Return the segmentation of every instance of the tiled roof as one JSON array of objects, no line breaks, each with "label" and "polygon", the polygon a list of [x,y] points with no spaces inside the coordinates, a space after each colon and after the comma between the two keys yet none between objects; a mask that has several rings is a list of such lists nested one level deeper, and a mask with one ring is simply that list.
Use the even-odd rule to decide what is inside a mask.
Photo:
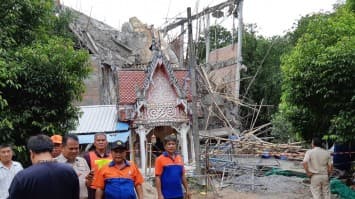
[{"label": "tiled roof", "polygon": [[[119,71],[118,72],[118,88],[119,104],[132,104],[136,102],[136,88],[142,88],[145,76],[145,72],[142,70],[136,71],[138,70],[121,70]],[[176,78],[181,89],[186,89],[183,85],[187,74],[188,74],[188,71],[184,70],[178,70],[173,72]],[[190,92],[186,92],[188,93],[188,99],[192,99],[191,98]],[[187,85],[187,90],[191,87]]]},{"label": "tiled roof", "polygon": [[[187,96],[187,100],[190,101],[191,101],[192,97],[191,90],[191,81],[186,81],[186,79],[189,75],[189,71],[174,71],[174,74],[176,78],[181,89],[184,90]],[[184,84],[185,80],[186,82],[184,86]]]},{"label": "tiled roof", "polygon": [[118,71],[118,92],[119,104],[131,104],[135,103],[136,99],[136,88],[141,88],[143,85],[144,78],[145,76],[145,72],[143,71],[132,71],[120,70],[122,71]]}]

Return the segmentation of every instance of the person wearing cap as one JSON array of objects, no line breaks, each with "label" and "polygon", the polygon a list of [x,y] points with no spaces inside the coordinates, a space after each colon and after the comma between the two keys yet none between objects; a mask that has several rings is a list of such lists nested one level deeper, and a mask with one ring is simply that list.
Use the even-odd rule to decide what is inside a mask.
[{"label": "person wearing cap", "polygon": [[53,149],[53,143],[49,137],[41,134],[41,135],[32,136],[28,141],[27,146],[30,152],[30,158],[33,165],[17,173],[12,182],[9,189],[9,199],[23,199],[27,198],[34,199],[79,199],[79,184],[78,177],[75,171],[68,165],[56,162],[52,157],[51,152]]},{"label": "person wearing cap", "polygon": [[62,136],[60,135],[54,135],[50,137],[52,138],[51,139],[53,143],[53,147],[54,146],[51,154],[52,154],[53,159],[54,158],[58,157],[61,153],[62,147]]},{"label": "person wearing cap", "polygon": [[101,169],[101,167],[107,164],[112,161],[112,157],[110,153],[107,150],[108,141],[105,133],[96,133],[94,137],[94,150],[89,151],[88,153],[84,154],[84,158],[87,162],[91,171],[87,177],[86,179],[88,187],[88,199],[94,199],[95,197],[95,192],[96,188],[92,185],[93,178],[96,173]]},{"label": "person wearing cap", "polygon": [[165,151],[156,159],[155,166],[155,173],[156,187],[158,195],[158,199],[184,199],[184,193],[182,189],[182,185],[184,186],[186,198],[190,198],[191,196],[185,174],[184,166],[183,161],[181,155],[176,152],[177,144],[177,137],[173,134],[165,137],[164,140],[164,145]]},{"label": "person wearing cap", "polygon": [[84,158],[80,157],[78,157],[79,153],[79,141],[77,136],[73,134],[68,134],[63,137],[62,150],[62,154],[60,155],[56,158],[57,162],[64,163],[69,165],[74,169],[77,174],[79,180],[80,190],[80,199],[87,199],[88,197],[88,193],[86,183],[86,176],[90,173],[90,169],[87,163]]},{"label": "person wearing cap", "polygon": [[0,144],[0,199],[6,199],[8,196],[8,189],[14,177],[19,171],[23,170],[21,163],[12,160],[13,155],[13,151],[11,145],[7,144]]},{"label": "person wearing cap", "polygon": [[120,141],[112,143],[111,152],[113,159],[109,164],[100,169],[94,178],[93,184],[96,188],[95,199],[135,199],[137,194],[138,199],[143,199],[143,191],[142,184],[144,180],[142,175],[139,170],[135,164],[125,159],[127,152],[127,145]]}]

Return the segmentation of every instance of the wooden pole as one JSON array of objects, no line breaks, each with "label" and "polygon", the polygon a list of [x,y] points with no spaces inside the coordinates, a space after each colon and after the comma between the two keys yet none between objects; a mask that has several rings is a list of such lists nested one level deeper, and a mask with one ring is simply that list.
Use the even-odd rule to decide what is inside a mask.
[{"label": "wooden pole", "polygon": [[196,64],[194,48],[193,44],[192,31],[192,27],[191,8],[189,7],[187,8],[188,28],[188,39],[189,61],[189,67],[191,74],[191,80],[192,102],[192,122],[193,138],[195,153],[196,174],[199,175],[201,174],[200,161],[200,150],[199,135],[197,106],[196,101],[197,103],[197,98],[196,77]]}]

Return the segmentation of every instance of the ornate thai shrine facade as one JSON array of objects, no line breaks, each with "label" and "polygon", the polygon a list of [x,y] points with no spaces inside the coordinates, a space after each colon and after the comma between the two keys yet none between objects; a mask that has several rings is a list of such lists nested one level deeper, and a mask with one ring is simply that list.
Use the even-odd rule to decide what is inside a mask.
[{"label": "ornate thai shrine facade", "polygon": [[[70,27],[79,41],[79,46],[88,49],[91,55],[92,73],[89,78],[85,80],[86,90],[83,96],[83,100],[79,105],[117,105],[117,125],[129,126],[129,129],[125,129],[124,133],[129,132],[130,159],[135,161],[142,169],[144,174],[148,164],[153,168],[154,160],[148,161],[148,148],[154,140],[162,141],[165,136],[171,134],[176,134],[179,140],[178,149],[183,156],[185,163],[194,160],[193,140],[190,128],[191,116],[188,105],[191,98],[189,90],[190,86],[188,71],[183,65],[183,55],[178,56],[176,52],[180,52],[181,46],[175,49],[160,37],[158,31],[151,26],[144,24],[137,18],[133,17],[123,24],[121,30],[117,30],[104,23],[76,11],[72,10],[76,17]],[[112,133],[119,134],[124,134],[117,126]],[[159,38],[159,47],[155,46],[154,38]]]},{"label": "ornate thai shrine facade", "polygon": [[139,164],[144,174],[147,167],[152,167],[154,163],[154,156],[152,159],[147,157],[150,144],[156,142],[163,141],[164,137],[170,134],[176,134],[179,141],[178,146],[178,150],[183,155],[184,164],[194,160],[194,155],[193,138],[191,128],[191,115],[188,103],[191,98],[188,74],[186,69],[177,67],[169,62],[160,49],[153,49],[151,62],[145,68],[139,69],[121,69],[117,71],[118,75],[118,115],[120,121],[129,123],[131,127],[131,135],[129,141],[130,151],[135,153],[130,153],[130,158]]}]

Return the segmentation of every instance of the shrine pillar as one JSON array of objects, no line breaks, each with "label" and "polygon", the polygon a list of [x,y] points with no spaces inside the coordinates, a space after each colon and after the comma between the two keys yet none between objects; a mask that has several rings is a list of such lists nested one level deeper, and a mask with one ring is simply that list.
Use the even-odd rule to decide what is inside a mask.
[{"label": "shrine pillar", "polygon": [[180,131],[182,146],[182,152],[184,163],[187,164],[188,162],[188,146],[187,137],[187,133],[190,127],[190,126],[185,123],[183,123],[183,125],[182,123],[180,127]]},{"label": "shrine pillar", "polygon": [[141,171],[144,176],[146,175],[145,170],[146,172],[146,155],[145,151],[146,151],[145,147],[146,135],[146,130],[143,125],[139,125],[137,131],[139,135],[140,143],[140,149],[141,165]]},{"label": "shrine pillar", "polygon": [[[192,161],[195,161],[195,156],[196,156],[194,147],[194,143],[193,139],[194,141],[193,135],[191,130],[188,134],[189,134],[190,141],[190,145],[191,157]],[[199,153],[198,155],[200,155]]]}]

